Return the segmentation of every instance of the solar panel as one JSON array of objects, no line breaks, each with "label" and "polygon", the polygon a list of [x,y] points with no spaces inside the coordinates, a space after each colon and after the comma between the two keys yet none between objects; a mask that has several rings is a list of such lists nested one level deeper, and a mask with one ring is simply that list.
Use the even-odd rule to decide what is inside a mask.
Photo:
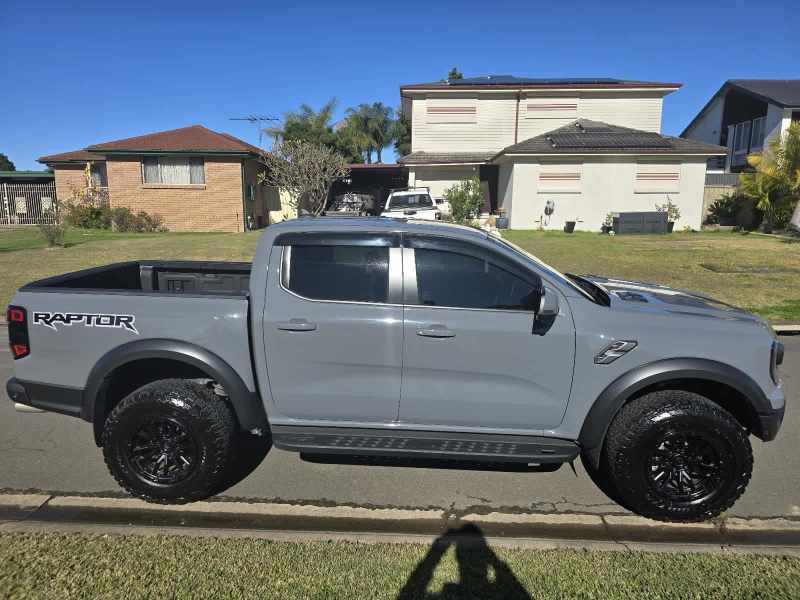
[{"label": "solar panel", "polygon": [[582,84],[605,84],[609,85],[622,83],[620,80],[612,78],[532,78],[517,77],[510,75],[489,75],[487,76],[473,77],[458,79],[448,79],[448,84],[453,86],[464,85],[557,85]]},{"label": "solar panel", "polygon": [[670,143],[656,134],[640,133],[588,133],[555,133],[548,136],[551,145],[556,148],[671,148]]}]

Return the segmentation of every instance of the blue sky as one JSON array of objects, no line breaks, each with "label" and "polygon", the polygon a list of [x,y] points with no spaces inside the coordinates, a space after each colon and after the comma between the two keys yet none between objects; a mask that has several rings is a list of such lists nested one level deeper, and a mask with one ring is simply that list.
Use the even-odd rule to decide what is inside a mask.
[{"label": "blue sky", "polygon": [[5,0],[0,11],[0,55],[3,59],[0,116],[0,149],[21,169],[38,169],[37,156],[80,148],[90,144],[198,123],[257,142],[256,127],[229,118],[255,113],[279,116],[305,102],[317,107],[333,95],[339,99],[339,112],[357,103],[378,101],[398,106],[400,84],[441,79],[454,64],[468,76],[494,73],[536,77],[594,76],[682,82],[684,87],[664,100],[663,132],[677,135],[722,83],[729,78],[800,78],[800,40],[795,2],[603,2],[439,2],[318,2],[172,1],[148,2],[32,2]]}]

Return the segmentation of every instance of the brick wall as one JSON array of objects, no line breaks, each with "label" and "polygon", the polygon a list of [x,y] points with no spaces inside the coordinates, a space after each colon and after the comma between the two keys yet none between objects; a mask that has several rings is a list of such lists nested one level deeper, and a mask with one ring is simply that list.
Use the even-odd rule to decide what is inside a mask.
[{"label": "brick wall", "polygon": [[243,231],[242,162],[239,158],[205,157],[205,185],[168,186],[142,183],[141,162],[140,157],[108,157],[107,168],[110,203],[112,207],[129,207],[133,212],[144,211],[162,216],[166,227],[172,231],[223,231],[234,232]]},{"label": "brick wall", "polygon": [[74,165],[58,165],[54,166],[54,171],[56,190],[56,194],[59,202],[67,202],[71,199],[73,187],[83,189],[87,186],[84,173],[85,165],[79,164]]}]

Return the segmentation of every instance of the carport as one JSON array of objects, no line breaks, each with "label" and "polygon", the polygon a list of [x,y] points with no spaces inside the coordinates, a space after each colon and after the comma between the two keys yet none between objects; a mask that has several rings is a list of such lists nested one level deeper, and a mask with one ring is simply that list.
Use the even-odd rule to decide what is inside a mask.
[{"label": "carport", "polygon": [[329,195],[328,212],[353,212],[353,206],[363,205],[365,211],[375,214],[379,214],[381,208],[385,203],[391,189],[408,187],[408,168],[404,165],[393,163],[376,163],[374,164],[353,164],[349,165],[350,172],[348,177],[340,179],[332,185]]}]

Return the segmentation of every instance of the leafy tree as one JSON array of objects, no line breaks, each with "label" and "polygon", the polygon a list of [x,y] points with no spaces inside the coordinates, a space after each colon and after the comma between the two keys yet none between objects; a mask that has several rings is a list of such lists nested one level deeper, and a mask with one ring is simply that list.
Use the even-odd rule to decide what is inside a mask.
[{"label": "leafy tree", "polygon": [[460,224],[469,224],[479,213],[480,209],[484,202],[484,196],[480,181],[476,175],[471,178],[464,180],[445,190],[444,195],[450,206],[451,214],[453,221]]},{"label": "leafy tree", "polygon": [[16,168],[13,162],[4,154],[0,154],[0,171],[15,171]]},{"label": "leafy tree", "polygon": [[767,149],[762,152],[749,155],[747,161],[755,171],[741,174],[739,180],[739,188],[742,194],[755,200],[757,208],[764,213],[764,228],[769,231],[774,227],[786,227],[800,198],[800,123],[794,122],[783,135],[773,137],[769,142]]},{"label": "leafy tree", "polygon": [[402,111],[398,111],[398,117],[393,124],[394,132],[393,130],[394,147],[397,154],[403,156],[411,153],[411,124],[408,118]]},{"label": "leafy tree", "polygon": [[454,67],[449,70],[447,78],[450,79],[463,79],[463,74],[459,71],[457,67]]},{"label": "leafy tree", "polygon": [[347,175],[349,171],[346,159],[336,151],[325,145],[301,140],[284,140],[275,143],[271,152],[264,155],[263,161],[267,169],[259,177],[260,181],[288,192],[291,198],[290,203],[294,209],[304,208],[316,215],[320,215],[325,208],[329,190],[334,181]]}]

